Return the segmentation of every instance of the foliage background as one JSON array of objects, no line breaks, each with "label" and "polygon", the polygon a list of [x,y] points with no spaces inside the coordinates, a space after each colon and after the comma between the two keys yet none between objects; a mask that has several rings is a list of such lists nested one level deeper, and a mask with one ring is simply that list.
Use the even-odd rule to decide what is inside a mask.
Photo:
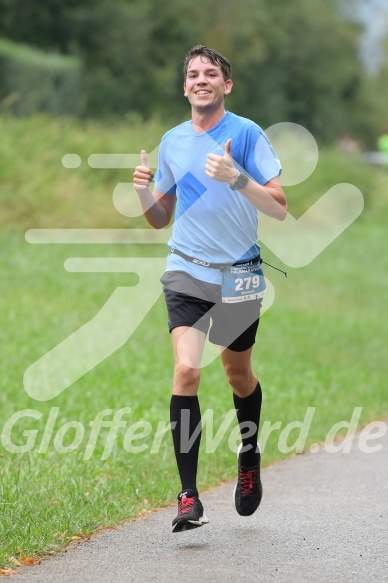
[{"label": "foliage background", "polygon": [[365,66],[360,53],[365,34],[366,10],[372,0],[295,0],[288,2],[277,0],[213,0],[210,10],[206,0],[113,0],[46,0],[42,2],[18,0],[0,0],[0,100],[3,109],[21,115],[28,115],[34,111],[50,111],[56,114],[99,118],[124,115],[130,112],[144,119],[155,114],[169,121],[178,121],[187,115],[187,104],[182,91],[182,63],[187,50],[195,44],[207,44],[225,54],[231,60],[235,87],[227,106],[241,115],[258,120],[263,127],[282,121],[292,121],[306,126],[318,140],[333,141],[343,129],[352,132],[370,149],[381,131],[388,123],[388,115],[384,96],[388,95],[388,67],[384,43],[379,44],[384,56],[369,67]]}]

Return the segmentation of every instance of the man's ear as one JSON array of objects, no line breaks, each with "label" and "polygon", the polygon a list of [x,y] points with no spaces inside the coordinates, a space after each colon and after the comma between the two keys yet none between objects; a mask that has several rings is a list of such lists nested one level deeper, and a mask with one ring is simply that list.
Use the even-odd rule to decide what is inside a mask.
[{"label": "man's ear", "polygon": [[186,87],[186,83],[183,84],[184,92],[184,96],[187,96]]},{"label": "man's ear", "polygon": [[228,79],[225,83],[225,89],[224,94],[227,95],[231,93],[233,85],[233,81],[230,79]]}]

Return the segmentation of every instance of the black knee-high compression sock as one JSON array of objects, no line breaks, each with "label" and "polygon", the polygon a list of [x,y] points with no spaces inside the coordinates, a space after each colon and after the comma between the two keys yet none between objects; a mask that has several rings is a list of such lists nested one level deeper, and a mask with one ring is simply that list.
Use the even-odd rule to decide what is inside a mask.
[{"label": "black knee-high compression sock", "polygon": [[[254,467],[257,463],[257,439],[260,420],[260,416],[262,399],[262,393],[259,381],[253,392],[248,397],[242,398],[233,393],[234,404],[236,409],[237,418],[239,425],[249,422],[249,437],[242,437],[242,444],[245,451],[241,453],[241,465],[247,467]],[[248,433],[248,428],[244,425],[241,433]],[[256,429],[255,430],[252,435],[252,429]]]},{"label": "black knee-high compression sock", "polygon": [[170,418],[172,429],[172,434],[173,442],[177,464],[182,486],[182,490],[192,489],[198,495],[196,484],[198,457],[201,438],[201,416],[199,404],[197,396],[186,396],[172,395],[170,405]]}]

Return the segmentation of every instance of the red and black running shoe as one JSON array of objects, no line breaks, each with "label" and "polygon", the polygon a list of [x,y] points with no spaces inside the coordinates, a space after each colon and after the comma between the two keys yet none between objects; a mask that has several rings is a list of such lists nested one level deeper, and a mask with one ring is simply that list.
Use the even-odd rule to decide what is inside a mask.
[{"label": "red and black running shoe", "polygon": [[196,496],[194,491],[189,489],[180,493],[178,496],[178,514],[174,519],[172,523],[172,532],[174,533],[193,529],[201,526],[209,521],[204,512],[203,506],[198,497]]},{"label": "red and black running shoe", "polygon": [[252,467],[243,467],[240,463],[240,457],[241,444],[237,452],[238,456],[238,480],[234,492],[234,501],[237,512],[242,516],[250,516],[256,511],[260,504],[262,498],[263,490],[260,475],[260,465],[261,455],[259,450],[258,453],[258,464]]}]

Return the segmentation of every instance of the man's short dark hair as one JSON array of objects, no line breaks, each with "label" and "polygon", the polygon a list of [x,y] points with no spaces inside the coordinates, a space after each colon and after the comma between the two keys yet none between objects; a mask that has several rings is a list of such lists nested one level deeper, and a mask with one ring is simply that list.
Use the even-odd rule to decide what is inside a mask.
[{"label": "man's short dark hair", "polygon": [[213,49],[206,46],[200,45],[196,45],[189,51],[185,58],[183,67],[184,77],[186,80],[188,68],[190,63],[195,57],[199,56],[203,56],[208,58],[213,65],[222,67],[221,69],[224,81],[231,79],[231,66],[228,60],[223,56],[219,53]]}]

